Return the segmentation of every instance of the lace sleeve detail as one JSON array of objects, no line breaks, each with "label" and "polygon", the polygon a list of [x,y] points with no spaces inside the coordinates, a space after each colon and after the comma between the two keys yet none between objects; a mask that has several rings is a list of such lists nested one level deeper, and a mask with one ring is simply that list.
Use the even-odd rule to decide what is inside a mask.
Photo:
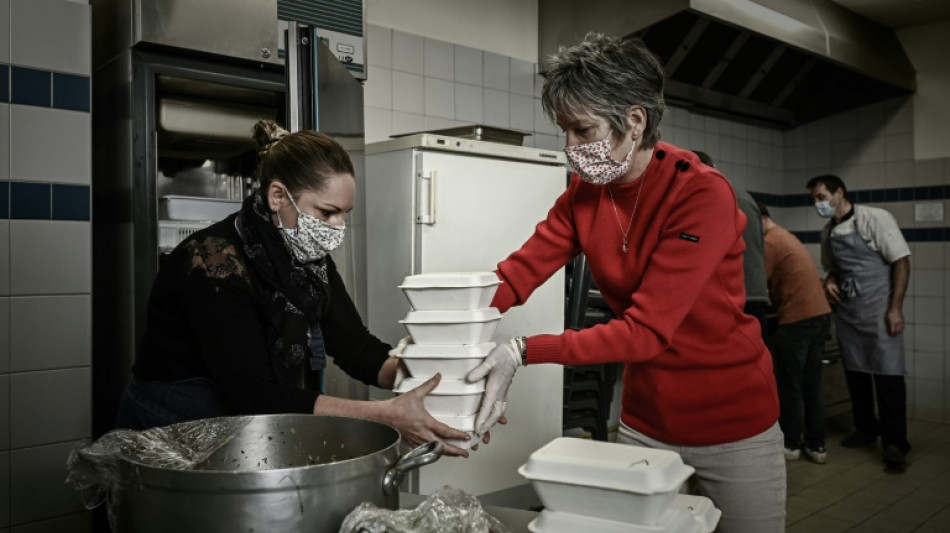
[{"label": "lace sleeve detail", "polygon": [[197,271],[201,272],[210,279],[225,279],[233,277],[239,278],[250,284],[245,263],[238,255],[237,250],[233,243],[223,238],[209,236],[200,241],[196,240],[190,241],[187,245],[191,259],[186,268],[189,275],[193,274]]}]

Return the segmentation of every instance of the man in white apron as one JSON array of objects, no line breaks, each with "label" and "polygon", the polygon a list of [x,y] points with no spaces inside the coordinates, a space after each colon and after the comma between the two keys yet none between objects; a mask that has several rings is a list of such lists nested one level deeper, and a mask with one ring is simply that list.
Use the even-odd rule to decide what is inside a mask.
[{"label": "man in white apron", "polygon": [[[823,175],[811,179],[807,185],[820,216],[831,219],[822,231],[821,246],[822,265],[828,274],[824,282],[826,294],[836,308],[836,328],[850,394],[855,431],[840,443],[847,448],[874,444],[880,435],[884,461],[890,467],[900,470],[906,465],[906,455],[911,447],[907,440],[905,365],[902,333],[904,326],[902,307],[909,277],[909,248],[892,214],[882,209],[852,204],[846,197],[846,188],[839,176]],[[877,400],[877,414],[875,414],[875,392]]]}]

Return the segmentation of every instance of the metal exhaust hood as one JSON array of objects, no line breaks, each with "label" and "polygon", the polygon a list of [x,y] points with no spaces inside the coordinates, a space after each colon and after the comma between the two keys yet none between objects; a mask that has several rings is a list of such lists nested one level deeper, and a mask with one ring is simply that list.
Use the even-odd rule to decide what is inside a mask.
[{"label": "metal exhaust hood", "polygon": [[589,30],[617,36],[640,36],[664,64],[667,74],[666,96],[667,102],[703,113],[787,130],[805,123],[915,91],[915,72],[894,31],[856,14],[829,0],[586,0],[539,0],[539,63],[543,69],[548,57],[561,46],[570,46],[580,41]]}]

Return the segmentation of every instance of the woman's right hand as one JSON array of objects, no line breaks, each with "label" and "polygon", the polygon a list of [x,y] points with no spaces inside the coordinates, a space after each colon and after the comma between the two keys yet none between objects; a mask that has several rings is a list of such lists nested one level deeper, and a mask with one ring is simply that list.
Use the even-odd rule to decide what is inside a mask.
[{"label": "woman's right hand", "polygon": [[468,432],[458,430],[438,421],[429,414],[423,403],[424,397],[437,387],[441,379],[441,374],[437,374],[421,385],[405,393],[383,401],[389,404],[384,407],[386,421],[398,429],[407,443],[413,446],[417,446],[429,441],[436,440],[442,441],[445,446],[444,454],[457,456],[468,457],[468,451],[445,443],[445,439],[456,439],[465,440],[469,438]]}]

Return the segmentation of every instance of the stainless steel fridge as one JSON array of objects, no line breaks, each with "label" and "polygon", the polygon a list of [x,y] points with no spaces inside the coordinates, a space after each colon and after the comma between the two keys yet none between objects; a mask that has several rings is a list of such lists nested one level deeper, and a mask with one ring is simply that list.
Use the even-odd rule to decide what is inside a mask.
[{"label": "stainless steel fridge", "polygon": [[[374,333],[392,344],[408,333],[399,322],[411,308],[398,287],[407,275],[430,272],[488,271],[523,244],[566,186],[565,159],[561,152],[427,133],[366,145],[367,270],[368,326]],[[534,365],[519,370],[508,396],[508,426],[495,425],[490,445],[483,445],[467,459],[446,458],[411,473],[408,491],[427,495],[446,484],[478,496],[526,483],[517,472],[530,453],[561,434],[563,373],[560,365]],[[564,274],[562,269],[534,292],[527,304],[505,313],[494,335],[496,342],[518,335],[562,332],[564,321]],[[391,393],[373,388],[370,397],[382,399]]]},{"label": "stainless steel fridge", "polygon": [[[163,255],[191,233],[238,210],[244,197],[255,187],[256,146],[251,136],[253,124],[262,117],[276,120],[290,130],[315,129],[332,135],[349,150],[356,170],[357,190],[362,191],[364,135],[362,85],[325,46],[313,25],[286,22],[286,45],[280,50],[277,0],[180,2],[173,0],[94,0],[95,54],[93,81],[93,430],[97,436],[113,428],[119,398],[129,378],[131,366],[145,327],[147,300]],[[365,313],[364,202],[359,196],[349,217],[347,242],[333,253],[358,308]],[[331,366],[326,375],[334,394],[353,397],[366,396],[366,389]],[[211,205],[223,206],[225,213],[172,215],[172,199],[186,202],[198,210]],[[193,29],[198,19],[204,21],[198,34]]]}]

